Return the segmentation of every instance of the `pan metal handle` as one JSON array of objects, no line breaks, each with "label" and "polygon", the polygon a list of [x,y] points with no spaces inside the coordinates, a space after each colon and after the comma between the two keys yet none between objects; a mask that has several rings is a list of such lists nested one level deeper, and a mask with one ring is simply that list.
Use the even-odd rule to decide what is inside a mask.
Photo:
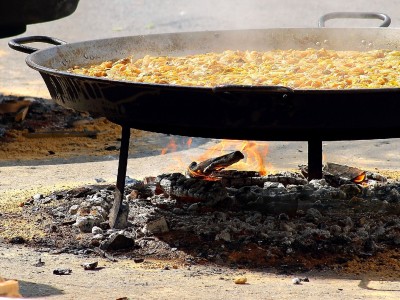
[{"label": "pan metal handle", "polygon": [[239,85],[219,85],[221,86],[216,86],[212,88],[213,92],[216,93],[237,92],[244,92],[249,93],[253,92],[264,93],[262,92],[269,93],[283,93],[285,94],[294,92],[293,89],[283,86],[261,86]]},{"label": "pan metal handle", "polygon": [[39,50],[39,49],[31,47],[24,45],[25,44],[37,42],[43,43],[47,43],[55,45],[59,45],[66,44],[66,42],[62,40],[59,39],[46,36],[30,36],[26,37],[22,37],[13,39],[8,42],[9,47],[20,52],[30,54]]},{"label": "pan metal handle", "polygon": [[325,22],[332,19],[343,19],[347,18],[360,19],[378,19],[383,21],[383,23],[378,27],[388,27],[391,23],[391,18],[387,15],[383,13],[365,12],[333,12],[324,15],[320,17],[318,23],[318,27],[325,27]]}]

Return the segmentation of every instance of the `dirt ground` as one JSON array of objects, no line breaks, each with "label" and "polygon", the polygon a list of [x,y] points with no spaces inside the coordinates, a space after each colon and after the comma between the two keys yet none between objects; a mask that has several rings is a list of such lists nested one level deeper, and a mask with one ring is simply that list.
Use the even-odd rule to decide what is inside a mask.
[{"label": "dirt ground", "polygon": [[[336,274],[332,272],[310,272],[306,274],[280,275],[268,270],[231,269],[214,265],[200,265],[176,264],[172,261],[162,261],[146,260],[142,263],[135,263],[130,260],[121,260],[117,262],[110,262],[100,258],[98,270],[92,271],[85,271],[80,265],[94,259],[70,255],[39,253],[23,247],[1,245],[0,250],[0,268],[3,274],[10,278],[19,279],[21,293],[26,297],[43,297],[51,299],[205,299],[321,299],[398,299],[400,288],[398,281],[383,280],[378,277],[366,274],[354,276]],[[72,270],[71,275],[58,276],[52,274],[52,269],[68,267]],[[303,282],[298,285],[293,284],[292,279],[296,277],[303,278],[309,277],[309,282]],[[235,284],[233,280],[239,277],[247,277],[247,283],[243,285]],[[38,267],[34,266],[40,257],[45,266]]]},{"label": "dirt ground", "polygon": [[[398,251],[385,252],[371,261],[350,261],[344,270],[314,271],[304,273],[282,274],[273,269],[241,269],[212,264],[194,264],[183,261],[145,259],[144,263],[134,263],[132,259],[118,258],[117,262],[93,256],[48,253],[27,247],[12,245],[0,240],[0,276],[19,281],[21,294],[26,298],[43,297],[53,299],[193,299],[297,299],[301,298],[314,299],[398,299],[400,292],[400,255]],[[11,130],[0,145],[1,168],[0,173],[0,216],[5,213],[16,215],[11,223],[1,223],[0,228],[3,237],[9,235],[20,235],[30,238],[39,232],[34,224],[26,224],[19,216],[21,212],[20,203],[38,193],[46,194],[53,191],[95,183],[97,177],[111,184],[116,178],[120,127],[103,119],[78,123],[73,130],[96,130],[100,133],[96,139],[84,137],[64,138],[26,138],[24,130]],[[167,136],[137,131],[131,131],[136,141],[128,165],[128,174],[140,179],[146,176],[155,176],[165,172],[180,171],[215,142],[206,141],[186,150],[187,138],[178,142],[179,153],[158,154],[171,142]],[[96,271],[86,271],[80,266],[83,262],[100,261]],[[55,268],[71,268],[71,275],[59,276],[52,274]],[[393,178],[400,178],[399,171],[380,170],[380,174]],[[295,285],[291,280],[296,277],[303,278],[307,276],[311,281]],[[234,278],[247,277],[247,283],[243,285],[234,284]],[[42,267],[35,266],[39,259],[45,263]]]}]

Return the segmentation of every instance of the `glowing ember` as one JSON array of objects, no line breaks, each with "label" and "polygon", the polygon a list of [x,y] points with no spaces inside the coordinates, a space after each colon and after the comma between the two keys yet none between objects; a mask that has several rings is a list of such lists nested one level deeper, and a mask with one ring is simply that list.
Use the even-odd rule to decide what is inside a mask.
[{"label": "glowing ember", "polygon": [[365,172],[352,179],[353,182],[356,183],[361,183],[365,181],[366,179],[366,174]]}]

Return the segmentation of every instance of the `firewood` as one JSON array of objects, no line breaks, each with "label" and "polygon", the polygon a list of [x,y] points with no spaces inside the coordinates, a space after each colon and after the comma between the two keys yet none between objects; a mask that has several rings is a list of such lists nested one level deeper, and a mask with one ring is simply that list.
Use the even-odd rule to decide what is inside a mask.
[{"label": "firewood", "polygon": [[189,165],[188,170],[188,175],[193,178],[209,176],[212,172],[219,171],[235,163],[244,158],[244,155],[240,151],[236,151],[231,153],[221,156],[214,158],[209,159],[199,163],[193,162]]},{"label": "firewood", "polygon": [[352,182],[359,183],[363,182],[366,178],[366,171],[357,168],[339,164],[333,163],[329,163],[329,162],[324,166],[323,171],[329,174],[340,178],[343,180],[347,180]]}]

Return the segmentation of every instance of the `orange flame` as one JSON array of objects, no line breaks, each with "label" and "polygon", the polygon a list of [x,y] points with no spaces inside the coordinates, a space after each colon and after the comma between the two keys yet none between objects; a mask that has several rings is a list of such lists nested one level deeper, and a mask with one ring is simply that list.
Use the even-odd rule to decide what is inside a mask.
[{"label": "orange flame", "polygon": [[204,180],[211,181],[219,181],[220,179],[221,178],[210,176],[208,176],[199,171],[194,171],[189,168],[187,168],[187,172],[191,174],[193,178],[200,178]]},{"label": "orange flame", "polygon": [[365,181],[366,177],[366,173],[365,172],[352,179],[353,182],[356,183],[361,183]]},{"label": "orange flame", "polygon": [[244,160],[242,160],[232,165],[231,169],[241,170],[245,170],[258,171],[262,176],[267,174],[267,168],[266,164],[264,160],[268,152],[268,143],[261,143],[250,141],[222,140],[221,142],[215,145],[208,150],[194,161],[203,161],[210,158],[220,156],[228,152],[237,150],[242,152],[245,156]]},{"label": "orange flame", "polygon": [[166,147],[161,150],[161,154],[164,155],[168,152],[175,152],[177,149],[177,145],[174,139],[172,138],[171,138],[169,143]]},{"label": "orange flame", "polygon": [[[201,162],[210,158],[220,156],[226,154],[227,152],[240,151],[244,154],[245,158],[231,166],[229,169],[252,171],[258,171],[261,176],[266,175],[272,167],[265,162],[268,151],[268,144],[264,142],[229,140],[223,140],[216,144],[203,153],[201,156],[194,158],[191,161]],[[178,151],[178,146],[174,138],[171,138],[167,146],[161,150],[161,154],[163,155],[167,153]],[[185,169],[187,168],[187,163],[186,165],[178,155],[173,159],[175,160],[174,167],[178,165]],[[193,139],[189,137],[186,142],[186,146],[188,149],[192,146]],[[209,180],[216,180],[213,176]]]},{"label": "orange flame", "polygon": [[186,143],[186,144],[189,150],[190,146],[191,147],[193,140],[192,138],[189,138]]},{"label": "orange flame", "polygon": [[[178,150],[178,146],[174,138],[172,137],[169,142],[167,146],[161,150],[161,155],[163,155],[170,152],[174,152]],[[186,145],[189,150],[190,148],[193,140],[192,138],[188,138],[187,142],[186,140]]]}]

